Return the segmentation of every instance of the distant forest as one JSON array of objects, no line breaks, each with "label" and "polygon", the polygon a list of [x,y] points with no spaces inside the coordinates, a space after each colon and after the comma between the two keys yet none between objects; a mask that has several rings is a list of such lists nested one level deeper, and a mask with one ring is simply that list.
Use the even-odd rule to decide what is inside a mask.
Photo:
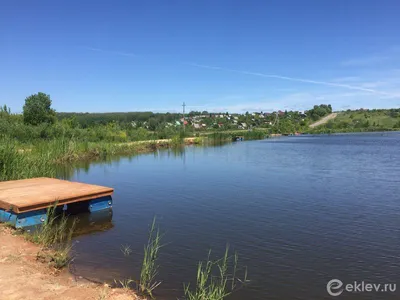
[{"label": "distant forest", "polygon": [[[59,112],[55,114],[59,120],[75,118],[82,128],[91,127],[95,125],[104,125],[112,122],[116,122],[121,124],[135,122],[142,123],[147,122],[151,127],[155,127],[162,123],[173,122],[182,118],[182,114],[178,113],[167,113],[139,112],[121,112],[99,113],[71,113]],[[330,105],[320,104],[322,105],[316,105],[311,109],[305,112],[310,120],[316,120],[332,112],[332,106]],[[210,113],[207,111],[191,111],[185,115],[186,117],[205,116],[212,118],[213,117],[223,115],[229,115],[229,112],[217,113]],[[293,113],[292,111],[279,111],[280,115],[287,115]],[[246,116],[250,115],[249,112],[242,114],[235,113],[231,115],[242,116]],[[265,114],[273,115],[273,113],[267,113]],[[260,112],[256,114],[264,114]]]},{"label": "distant forest", "polygon": [[168,122],[172,122],[182,117],[182,114],[172,113],[164,113],[142,112],[122,112],[100,113],[70,113],[58,112],[57,116],[59,120],[70,118],[74,117],[83,128],[89,127],[102,124],[103,125],[107,124],[111,122],[125,123],[138,122],[145,122],[158,124]]}]

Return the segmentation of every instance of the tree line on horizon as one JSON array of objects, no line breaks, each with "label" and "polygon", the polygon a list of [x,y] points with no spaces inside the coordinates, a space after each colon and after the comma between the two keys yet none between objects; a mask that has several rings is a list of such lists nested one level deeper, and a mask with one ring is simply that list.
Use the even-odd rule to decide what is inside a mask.
[{"label": "tree line on horizon", "polygon": [[[198,111],[191,111],[185,115],[186,121],[196,117],[203,117],[202,121],[208,128],[214,125],[213,129],[219,129],[222,123],[222,129],[238,129],[228,120],[224,116],[237,116],[239,124],[244,123],[252,127],[261,127],[268,128],[271,123],[275,123],[276,113],[278,113],[281,120],[281,126],[285,131],[293,129],[293,131],[298,130],[302,127],[306,126],[310,121],[315,121],[328,114],[332,113],[332,108],[330,104],[316,105],[311,109],[304,112],[294,111],[281,111],[269,113],[257,112],[255,119],[252,113],[247,112],[242,114],[238,113]],[[145,127],[150,130],[154,131],[159,129],[164,126],[182,119],[183,115],[178,113],[128,112],[83,113],[65,112],[60,112],[56,114],[59,120],[72,119],[76,121],[82,128],[86,128],[98,125],[105,125],[111,122],[116,122],[120,124],[131,124],[134,122],[137,127]],[[289,126],[285,120],[289,120],[294,126]],[[263,115],[263,120],[258,116]]]},{"label": "tree line on horizon", "polygon": [[[12,114],[10,108],[5,105],[0,108],[0,135],[14,137],[22,141],[31,140],[37,138],[47,139],[62,136],[90,141],[115,141],[120,142],[147,139],[169,138],[177,134],[181,134],[182,129],[180,125],[182,114],[176,113],[128,112],[98,113],[72,113],[56,112],[52,107],[52,101],[49,95],[42,92],[26,97],[22,114]],[[192,111],[185,115],[187,120],[194,120],[201,116],[200,122],[205,124],[208,130],[232,130],[237,129],[238,124],[246,124],[246,129],[257,128],[266,128],[272,133],[289,133],[309,131],[309,124],[331,113],[333,107],[329,104],[319,104],[304,112],[294,111],[281,111],[274,113],[251,113],[247,112],[243,114],[215,113],[204,111]],[[370,110],[369,114],[380,114],[392,119],[388,122],[380,122],[374,117],[369,117],[365,110],[360,109],[365,116],[365,120],[359,118],[334,120],[323,126],[312,131],[336,130],[340,132],[340,129],[351,130],[375,128],[384,129],[387,125],[390,129],[400,127],[400,109],[382,110]],[[187,136],[196,134],[196,130],[188,124],[185,131]],[[392,121],[399,118],[399,122]],[[232,122],[234,115],[235,123]]]},{"label": "tree line on horizon", "polygon": [[[52,107],[52,102],[49,95],[40,92],[26,98],[22,115],[13,115],[13,119],[21,121],[26,125],[38,126],[49,125],[60,123],[66,127],[77,129],[83,129],[94,128],[98,126],[106,126],[109,128],[116,128],[129,131],[133,128],[144,128],[150,131],[158,132],[161,138],[165,137],[172,133],[166,131],[175,131],[170,126],[176,125],[181,126],[183,114],[175,113],[131,112],[91,113],[69,113],[61,112],[57,113]],[[230,130],[237,129],[243,124],[242,128],[255,128],[259,127],[266,128],[271,127],[271,124],[277,124],[273,129],[274,133],[285,132],[292,132],[297,131],[306,126],[308,122],[317,120],[321,117],[332,112],[332,106],[323,104],[321,105],[316,105],[305,113],[296,111],[279,111],[279,116],[280,122],[276,122],[276,115],[273,113],[258,113],[256,114],[247,112],[243,114],[217,113],[213,113],[206,111],[192,111],[185,115],[185,120],[189,121],[188,127],[193,124],[194,119],[208,129],[213,129]],[[12,115],[8,107],[4,106],[2,110],[2,115]],[[46,132],[42,132],[41,136],[47,137]],[[188,128],[189,132],[193,128]]]}]

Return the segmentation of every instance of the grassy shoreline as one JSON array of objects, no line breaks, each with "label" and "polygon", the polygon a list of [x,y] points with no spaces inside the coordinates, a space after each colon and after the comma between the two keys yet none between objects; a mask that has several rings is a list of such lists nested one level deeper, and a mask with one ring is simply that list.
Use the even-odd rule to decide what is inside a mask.
[{"label": "grassy shoreline", "polygon": [[[56,177],[56,173],[55,166],[82,161],[94,161],[116,156],[135,155],[154,152],[159,149],[178,148],[187,145],[214,145],[233,141],[238,136],[242,137],[246,140],[254,140],[280,136],[280,134],[271,134],[264,130],[240,131],[237,130],[233,131],[219,131],[203,135],[199,137],[189,137],[183,138],[179,134],[169,139],[159,139],[125,142],[103,141],[84,141],[61,137],[61,138],[48,140],[44,139],[35,140],[30,143],[21,142],[17,139],[9,137],[0,138],[0,181],[22,179],[36,177]],[[394,131],[400,130],[396,128],[328,128],[322,126],[311,129],[303,133],[314,134],[323,134],[361,132]]]},{"label": "grassy shoreline", "polygon": [[121,155],[135,155],[157,151],[158,149],[179,148],[188,145],[213,145],[221,143],[230,142],[239,134],[245,138],[245,140],[260,139],[267,137],[266,131],[244,131],[239,133],[237,132],[217,132],[210,135],[198,137],[188,137],[184,138],[178,135],[175,136],[170,139],[160,139],[125,142],[113,142],[107,141],[95,142],[83,141],[67,138],[62,138],[48,140],[44,139],[35,140],[30,143],[23,143],[14,138],[6,137],[0,139],[0,181],[23,179],[35,177],[56,177],[56,167],[64,164],[82,161],[93,161]]},{"label": "grassy shoreline", "polygon": [[14,139],[6,138],[0,140],[0,181],[22,179],[36,177],[56,177],[55,167],[61,164],[87,160],[94,160],[104,158],[115,155],[132,155],[151,152],[159,149],[188,144],[197,144],[203,141],[200,139],[189,139],[176,141],[172,140],[160,140],[141,142],[120,143],[108,142],[82,142],[69,139],[58,139],[47,141],[43,140],[30,144],[26,144],[20,143]]}]

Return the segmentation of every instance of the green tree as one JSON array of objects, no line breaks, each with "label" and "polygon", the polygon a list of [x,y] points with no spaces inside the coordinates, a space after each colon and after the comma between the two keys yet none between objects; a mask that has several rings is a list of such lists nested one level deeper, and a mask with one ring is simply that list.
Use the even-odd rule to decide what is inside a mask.
[{"label": "green tree", "polygon": [[9,107],[7,107],[7,105],[2,106],[4,107],[0,107],[0,115],[11,115],[11,111]]},{"label": "green tree", "polygon": [[48,123],[52,124],[56,121],[55,111],[51,107],[52,102],[49,95],[39,92],[38,94],[34,94],[30,96],[25,99],[25,104],[23,107],[23,117],[24,123],[33,125],[37,125],[43,123]]},{"label": "green tree", "polygon": [[332,108],[330,104],[328,105],[323,104],[319,105],[314,105],[313,109],[307,111],[307,115],[313,119],[313,120],[317,120],[326,115],[330,113],[332,113]]}]

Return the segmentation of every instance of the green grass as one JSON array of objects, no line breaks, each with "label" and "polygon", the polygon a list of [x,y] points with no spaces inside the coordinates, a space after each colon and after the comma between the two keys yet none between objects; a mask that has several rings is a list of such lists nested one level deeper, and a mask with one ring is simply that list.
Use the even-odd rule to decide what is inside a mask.
[{"label": "green grass", "polygon": [[209,143],[214,143],[231,141],[235,139],[236,137],[240,136],[244,138],[244,140],[252,140],[263,139],[267,137],[268,137],[267,131],[265,130],[235,130],[233,131],[219,131],[211,133],[206,135],[208,138]]},{"label": "green grass", "polygon": [[36,227],[31,233],[25,233],[25,238],[34,243],[41,245],[42,247],[38,254],[38,259],[46,261],[52,264],[55,268],[60,269],[69,264],[72,259],[70,253],[72,246],[71,242],[76,223],[73,221],[71,225],[68,222],[68,218],[63,214],[56,214],[56,204],[48,209],[46,221],[41,225]]},{"label": "green grass", "polygon": [[[114,280],[115,284],[123,288],[127,289],[131,288],[133,282],[136,284],[136,288],[142,295],[149,296],[154,299],[153,291],[162,283],[156,279],[158,272],[159,268],[158,261],[160,250],[162,248],[161,241],[161,236],[160,231],[156,223],[156,218],[154,217],[149,229],[148,241],[144,247],[144,255],[141,268],[139,280],[134,280],[130,278],[121,280]],[[129,257],[132,251],[129,245],[121,245],[121,251],[125,257]]]},{"label": "green grass", "polygon": [[247,269],[246,269],[242,279],[237,278],[238,255],[236,253],[233,257],[229,256],[229,248],[228,245],[222,258],[215,260],[211,260],[211,250],[210,250],[206,261],[199,262],[197,270],[196,285],[194,289],[191,289],[190,284],[184,285],[184,291],[186,299],[191,300],[220,300],[224,299],[234,292],[238,287],[247,282]]},{"label": "green grass", "polygon": [[[228,245],[222,258],[215,260],[211,260],[211,249],[206,260],[198,263],[197,270],[196,283],[193,289],[190,284],[184,284],[184,291],[185,299],[190,300],[223,300],[238,289],[248,283],[247,274],[247,268],[243,270],[238,270],[238,256],[236,253],[232,256],[229,255],[229,247]],[[161,283],[157,278],[159,267],[157,263],[161,247],[161,239],[162,239],[159,228],[156,224],[156,218],[154,218],[150,226],[148,240],[144,248],[144,256],[140,276],[140,280],[137,281],[132,279],[114,280],[115,284],[125,289],[131,289],[133,283],[136,283],[137,289],[142,295],[149,296],[153,299],[155,298],[153,292]],[[120,248],[125,257],[131,254],[130,246],[124,245]],[[241,277],[237,275],[243,273]]]},{"label": "green grass", "polygon": [[144,248],[144,256],[140,275],[139,288],[140,292],[148,295],[153,298],[153,291],[162,283],[156,280],[156,276],[158,275],[158,271],[159,267],[157,263],[159,257],[159,253],[162,246],[161,243],[161,237],[159,229],[156,225],[156,218],[154,218],[152,223],[150,227],[148,241]]},{"label": "green grass", "polygon": [[47,214],[47,218],[43,224],[37,228],[33,232],[30,236],[30,240],[35,243],[42,245],[46,247],[63,243],[66,241],[71,240],[74,228],[74,225],[68,229],[68,218],[63,214],[56,214],[56,204],[52,205],[54,206],[48,208]]},{"label": "green grass", "polygon": [[114,280],[114,282],[117,286],[121,286],[122,288],[127,290],[131,288],[132,283],[136,282],[135,281],[131,279],[125,279],[121,280]]},{"label": "green grass", "polygon": [[[37,127],[14,123],[7,123],[3,118],[4,132],[0,132],[0,181],[12,180],[39,177],[56,177],[56,165],[79,161],[102,159],[119,155],[133,155],[141,153],[154,151],[160,148],[165,148],[169,147],[176,148],[182,147],[185,143],[184,137],[186,136],[183,132],[175,133],[170,140],[158,143],[153,140],[130,142],[126,139],[99,139],[98,141],[85,135],[75,134],[67,134],[69,128],[64,128],[62,124],[58,124],[51,126],[46,124]],[[217,132],[207,135],[207,139],[200,137],[195,137],[192,143],[197,145],[214,144],[219,144],[227,141],[231,141],[236,135],[244,136],[245,140],[265,138],[266,134],[266,130],[239,131],[235,131]],[[56,130],[59,135],[49,135],[47,131]],[[29,130],[35,131],[35,134],[29,132]],[[96,134],[102,131],[97,129]],[[91,132],[91,128],[86,130]],[[77,132],[84,130],[80,129]]]},{"label": "green grass", "polygon": [[358,112],[343,112],[338,114],[338,115],[334,121],[334,123],[347,122],[350,124],[357,124],[357,122],[364,122],[368,121],[371,126],[382,126],[386,128],[392,128],[400,119],[400,118],[395,118],[385,113],[375,112],[364,112],[366,113]]},{"label": "green grass", "polygon": [[395,109],[390,110],[364,110],[339,112],[336,118],[321,126],[319,126],[309,130],[310,133],[325,133],[348,132],[362,132],[385,131],[400,130],[400,111]]},{"label": "green grass", "polygon": [[171,138],[170,145],[173,147],[180,147],[184,146],[184,138],[180,135],[176,135]]},{"label": "green grass", "polygon": [[0,181],[14,180],[21,179],[39,177],[56,177],[56,165],[72,162],[88,160],[103,159],[118,155],[130,155],[153,151],[162,147],[169,147],[171,143],[163,144],[157,144],[153,142],[133,143],[119,143],[99,142],[95,143],[89,142],[81,142],[61,138],[53,140],[41,140],[31,144],[22,144],[13,139],[7,138],[0,138]]},{"label": "green grass", "polygon": [[23,148],[14,140],[6,138],[7,139],[0,139],[0,181],[21,179],[28,178],[45,176],[50,177],[55,177],[55,170],[45,153],[38,153],[34,155],[30,151]]}]

